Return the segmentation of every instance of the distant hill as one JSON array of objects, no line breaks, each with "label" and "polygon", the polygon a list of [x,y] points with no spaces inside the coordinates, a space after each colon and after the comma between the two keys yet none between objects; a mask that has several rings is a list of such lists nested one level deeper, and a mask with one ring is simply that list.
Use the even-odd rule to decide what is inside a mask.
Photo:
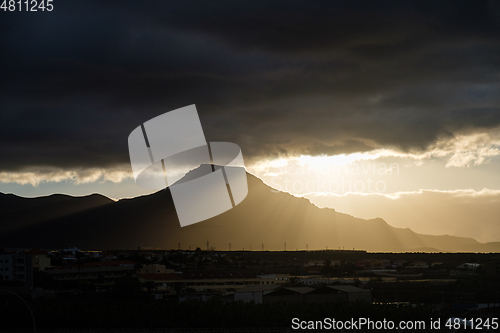
[{"label": "distant hill", "polygon": [[[246,249],[260,250],[263,243],[265,250],[283,250],[285,241],[288,250],[305,249],[307,244],[310,249],[338,248],[401,252],[407,251],[452,252],[500,252],[500,243],[480,243],[473,239],[453,236],[434,236],[418,234],[409,229],[394,228],[381,219],[363,220],[325,208],[319,208],[303,198],[298,198],[286,193],[273,190],[256,177],[248,175],[249,194],[241,204],[227,212],[208,220],[184,228],[180,227],[170,193],[168,189],[149,195],[114,202],[107,198],[97,195],[82,197],[56,196],[28,199],[7,195],[0,195],[0,208],[9,206],[14,202],[17,208],[12,208],[5,223],[3,209],[0,228],[0,247],[19,247],[58,248],[74,246],[84,249],[135,249],[139,246],[153,248],[177,248],[179,242],[182,248],[206,248],[206,243],[220,250],[227,250],[230,242],[233,250]],[[17,218],[20,224],[14,225]]]},{"label": "distant hill", "polygon": [[94,194],[80,197],[75,197],[59,194],[55,194],[48,196],[32,198],[26,198],[11,194],[6,194],[0,193],[0,233],[7,231],[41,223],[42,222],[69,215],[97,207],[113,203],[114,201],[104,196],[98,194]]}]

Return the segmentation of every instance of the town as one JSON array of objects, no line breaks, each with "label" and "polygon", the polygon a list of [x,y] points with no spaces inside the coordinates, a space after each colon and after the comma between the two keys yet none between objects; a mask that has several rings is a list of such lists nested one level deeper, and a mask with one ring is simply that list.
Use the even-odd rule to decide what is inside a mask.
[{"label": "town", "polygon": [[[183,249],[171,250],[145,249],[108,251],[96,251],[81,250],[75,247],[66,249],[3,249],[0,255],[1,290],[11,293],[0,293],[2,308],[15,309],[17,315],[24,316],[21,304],[10,294],[15,293],[36,308],[44,309],[53,302],[86,303],[132,300],[152,307],[173,306],[194,306],[205,303],[227,306],[277,306],[283,304],[321,308],[339,304],[349,307],[370,307],[371,311],[390,308],[394,311],[422,311],[422,317],[431,313],[435,316],[498,317],[500,309],[500,255],[467,253],[371,253],[359,250],[281,251],[218,251],[207,246],[207,249],[187,250]],[[12,328],[16,327],[18,321],[12,321]],[[51,315],[44,312],[44,318]],[[49,325],[57,325],[52,321]]]}]

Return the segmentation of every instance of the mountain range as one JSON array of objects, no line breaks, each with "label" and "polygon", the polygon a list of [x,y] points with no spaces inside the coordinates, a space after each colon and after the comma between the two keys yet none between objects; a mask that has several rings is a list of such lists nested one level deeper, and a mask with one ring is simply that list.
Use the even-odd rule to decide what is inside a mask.
[{"label": "mountain range", "polygon": [[169,188],[149,195],[115,201],[98,194],[81,197],[75,197],[58,194],[45,197],[25,198],[10,194],[0,194],[0,207],[2,214],[0,221],[0,247],[57,248],[78,247],[82,249],[96,249],[177,248],[207,248],[207,243],[219,250],[227,250],[230,242],[233,250],[249,249],[260,250],[264,244],[264,250],[283,250],[286,242],[286,250],[307,249],[352,249],[372,251],[415,252],[500,252],[500,242],[481,243],[471,238],[443,235],[439,236],[418,234],[411,230],[392,227],[380,218],[364,220],[326,208],[319,208],[306,199],[272,189],[254,176],[247,173],[249,192],[247,198],[236,207],[220,215],[199,223],[181,228],[177,216]]}]

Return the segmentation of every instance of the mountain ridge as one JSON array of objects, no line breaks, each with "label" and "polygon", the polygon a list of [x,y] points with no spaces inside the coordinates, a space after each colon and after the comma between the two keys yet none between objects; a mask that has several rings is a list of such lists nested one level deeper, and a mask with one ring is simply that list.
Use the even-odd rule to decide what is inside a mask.
[{"label": "mountain ridge", "polygon": [[234,250],[252,247],[260,249],[263,243],[266,250],[283,250],[286,242],[288,249],[332,249],[339,248],[375,251],[405,252],[414,249],[431,249],[444,252],[500,252],[500,243],[481,243],[471,238],[442,235],[438,236],[418,234],[409,229],[397,228],[391,226],[381,218],[365,220],[327,208],[320,208],[311,203],[307,198],[297,197],[285,192],[276,191],[255,176],[248,174],[249,194],[243,202],[231,210],[205,221],[182,228],[179,224],[169,189],[162,190],[151,194],[115,201],[98,194],[93,205],[36,222],[26,223],[8,230],[0,226],[0,247],[33,247],[54,248],[76,246],[85,249],[134,249],[138,247],[177,248],[180,242],[182,248],[205,248],[207,242],[218,250],[227,249],[230,242]]},{"label": "mountain ridge", "polygon": [[97,193],[81,196],[73,196],[57,193],[45,196],[35,197],[23,197],[10,193],[4,193],[0,192],[0,210],[2,214],[0,221],[0,233],[10,230],[29,225],[33,225],[67,215],[69,215],[95,207],[112,203],[112,199]]}]

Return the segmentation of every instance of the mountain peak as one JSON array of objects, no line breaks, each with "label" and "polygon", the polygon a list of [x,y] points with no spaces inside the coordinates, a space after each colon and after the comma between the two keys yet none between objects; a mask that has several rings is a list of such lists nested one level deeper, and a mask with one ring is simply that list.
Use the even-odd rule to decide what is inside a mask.
[{"label": "mountain peak", "polygon": [[[418,234],[408,229],[394,228],[381,218],[365,220],[337,212],[332,209],[320,209],[304,198],[275,190],[256,177],[247,173],[249,192],[245,200],[231,210],[205,221],[181,228],[178,221],[174,205],[168,188],[149,195],[113,202],[109,199],[96,194],[77,198],[70,197],[69,202],[94,202],[84,209],[68,209],[64,200],[54,204],[48,204],[46,197],[29,199],[28,203],[37,203],[38,211],[57,212],[49,218],[38,218],[39,214],[26,215],[31,209],[16,210],[15,220],[29,220],[22,225],[0,231],[0,241],[4,246],[48,248],[75,246],[85,249],[133,249],[138,247],[177,248],[179,243],[185,248],[205,247],[208,239],[211,246],[223,250],[231,243],[233,249],[249,248],[252,244],[256,248],[264,244],[265,250],[283,250],[285,242],[288,249],[308,249],[341,248],[400,252],[415,249],[429,249],[448,252],[465,251],[500,250],[500,244],[483,244],[470,239],[451,236],[430,236]],[[0,196],[0,207],[5,197]],[[20,207],[26,208],[25,201]]]}]

